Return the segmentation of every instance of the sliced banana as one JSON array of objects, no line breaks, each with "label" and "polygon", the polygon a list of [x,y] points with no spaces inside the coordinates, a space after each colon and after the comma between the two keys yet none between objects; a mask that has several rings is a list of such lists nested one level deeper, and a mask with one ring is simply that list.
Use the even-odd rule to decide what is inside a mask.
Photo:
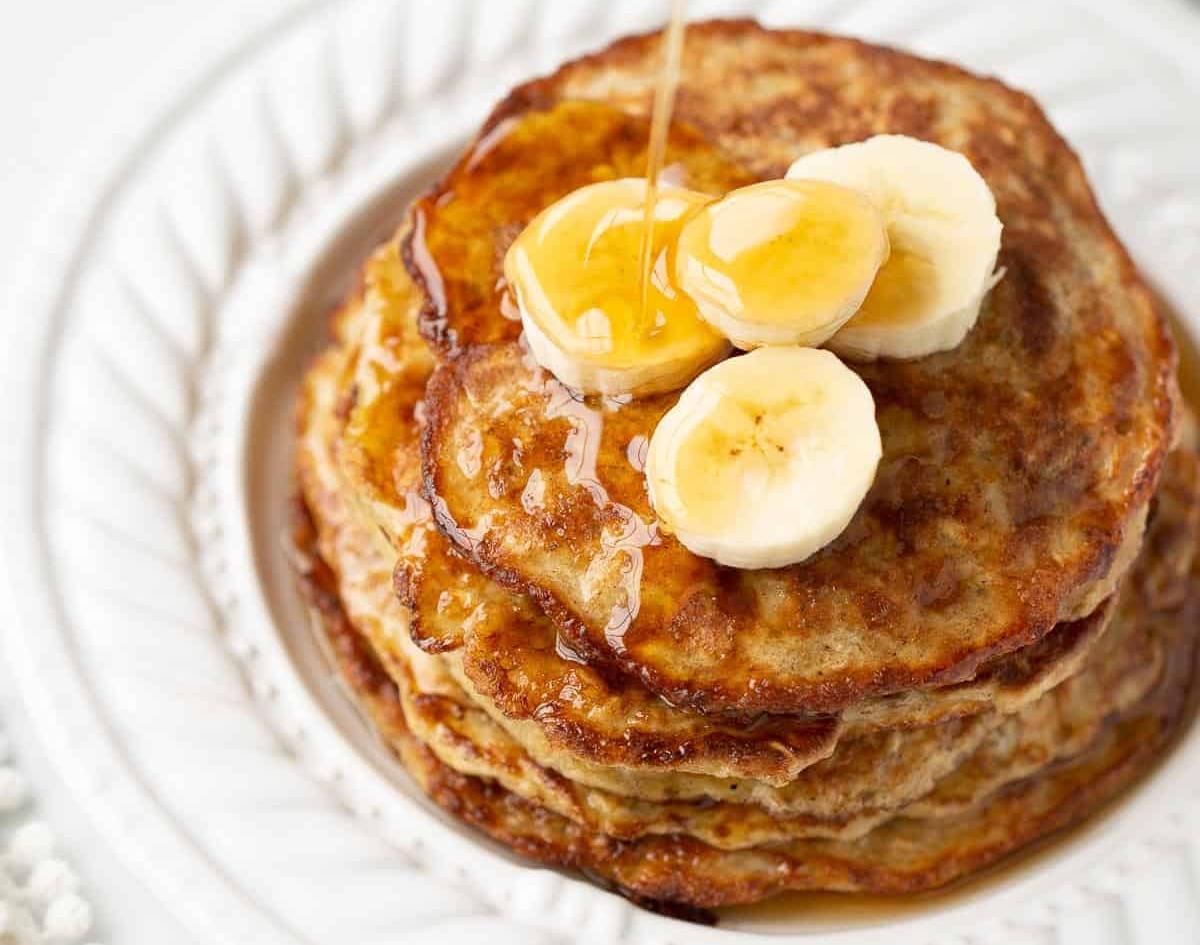
[{"label": "sliced banana", "polygon": [[828,341],[827,346],[848,359],[915,358],[958,346],[975,324],[984,297],[1000,277],[995,272],[1002,227],[996,213],[995,200],[986,182],[962,154],[908,136],[880,135],[865,141],[804,155],[790,167],[788,180],[824,180],[860,190],[876,204],[886,221],[891,253],[857,314]]},{"label": "sliced banana", "polygon": [[690,218],[680,233],[675,275],[680,287],[696,301],[702,317],[743,350],[768,345],[819,345],[830,337],[857,311],[889,252],[883,217],[871,202],[850,189],[821,182],[772,180],[735,190]]},{"label": "sliced banana", "polygon": [[659,423],[649,442],[646,473],[651,501],[663,525],[690,551],[736,568],[772,568],[802,561],[833,540],[846,528],[872,484],[882,452],[872,393],[860,378],[829,351],[800,347],[765,347],[718,364],[697,377]]},{"label": "sliced banana", "polygon": [[712,199],[704,194],[675,187],[659,187],[655,208],[653,235],[654,261],[644,313],[639,264],[647,186],[644,179],[622,179],[589,185],[572,192],[541,212],[518,237],[505,257],[505,278],[516,296],[526,340],[535,360],[568,386],[588,393],[641,395],[677,389],[730,351],[727,341],[700,318],[694,302],[672,284],[670,260],[678,233],[686,219]]}]

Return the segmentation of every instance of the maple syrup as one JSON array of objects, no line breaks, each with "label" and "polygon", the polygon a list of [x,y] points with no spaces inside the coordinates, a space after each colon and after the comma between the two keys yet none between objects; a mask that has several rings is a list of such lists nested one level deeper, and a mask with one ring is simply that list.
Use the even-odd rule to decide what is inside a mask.
[{"label": "maple syrup", "polygon": [[672,0],[670,21],[663,35],[662,62],[653,99],[645,176],[647,186],[640,251],[639,277],[641,292],[639,331],[644,335],[654,328],[654,314],[651,310],[651,283],[654,261],[654,221],[657,202],[659,178],[662,172],[667,138],[680,76],[685,27],[686,0]]},{"label": "maple syrup", "polygon": [[588,567],[581,588],[586,597],[593,586],[616,586],[615,602],[604,628],[605,639],[616,653],[624,653],[624,636],[640,611],[645,549],[660,544],[657,522],[644,519],[629,507],[612,499],[599,474],[598,462],[607,419],[615,417],[623,403],[621,398],[605,397],[596,402],[587,402],[553,379],[547,379],[545,390],[549,397],[545,413],[549,420],[565,419],[570,426],[564,445],[566,482],[571,486],[585,490],[597,508],[603,510],[613,523],[602,532],[600,550]]},{"label": "maple syrup", "polygon": [[[640,179],[625,179],[584,186],[551,206],[527,226],[506,255],[506,281],[519,295],[521,309],[535,324],[526,326],[526,334],[537,330],[566,355],[599,368],[624,369],[697,360],[705,367],[728,349],[722,336],[701,320],[695,302],[673,284],[674,246],[683,224],[712,199],[706,195],[680,188],[660,188],[652,206],[648,201],[649,186]],[[651,266],[644,282],[638,268]]]},{"label": "maple syrup", "polygon": [[[440,352],[472,344],[516,341],[522,330],[503,271],[505,252],[523,229],[542,210],[581,187],[603,181],[643,177],[647,169],[651,120],[599,102],[569,100],[504,120],[493,127],[432,191],[414,203],[413,227],[405,248],[406,259],[425,289],[426,303],[419,320],[422,334]],[[667,126],[659,177],[714,198],[754,180],[695,129],[676,121]],[[632,255],[621,291],[639,293],[639,230],[644,232],[645,220],[629,228]],[[639,297],[633,294],[634,318],[640,309]]]}]

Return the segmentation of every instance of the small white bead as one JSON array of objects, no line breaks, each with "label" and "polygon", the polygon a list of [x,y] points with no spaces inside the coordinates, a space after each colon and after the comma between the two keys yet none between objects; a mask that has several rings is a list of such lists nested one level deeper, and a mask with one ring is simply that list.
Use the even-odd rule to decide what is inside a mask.
[{"label": "small white bead", "polygon": [[56,843],[54,834],[48,825],[40,821],[34,821],[20,827],[14,834],[9,845],[9,853],[15,863],[28,868],[53,855]]},{"label": "small white bead", "polygon": [[92,926],[92,911],[90,905],[79,896],[72,892],[55,899],[47,908],[44,919],[44,927],[45,935],[52,940],[74,941],[87,933]]},{"label": "small white bead", "polygon": [[11,768],[0,768],[0,812],[14,811],[23,805],[28,798],[29,786],[23,775]]},{"label": "small white bead", "polygon": [[28,895],[40,904],[45,904],[59,896],[77,891],[80,885],[79,879],[74,871],[66,862],[56,859],[45,859],[35,865],[27,884]]}]

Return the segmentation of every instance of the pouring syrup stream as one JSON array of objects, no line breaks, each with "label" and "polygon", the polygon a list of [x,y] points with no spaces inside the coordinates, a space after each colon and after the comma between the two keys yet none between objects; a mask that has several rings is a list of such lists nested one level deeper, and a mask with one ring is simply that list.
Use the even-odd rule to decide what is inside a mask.
[{"label": "pouring syrup stream", "polygon": [[645,337],[653,327],[649,301],[654,256],[653,251],[653,235],[659,176],[662,170],[669,127],[679,80],[685,25],[686,0],[672,0],[670,22],[663,35],[662,62],[653,100],[647,156],[646,177],[647,185],[643,229],[639,252],[641,301],[639,323],[640,334]]}]

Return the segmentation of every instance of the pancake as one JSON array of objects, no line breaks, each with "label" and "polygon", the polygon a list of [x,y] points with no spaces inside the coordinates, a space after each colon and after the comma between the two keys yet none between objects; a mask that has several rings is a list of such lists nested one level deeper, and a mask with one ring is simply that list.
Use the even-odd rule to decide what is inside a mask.
[{"label": "pancake", "polygon": [[[1124,597],[1120,619],[1101,644],[1098,660],[1015,717],[1005,719],[997,713],[974,719],[851,741],[826,762],[815,765],[777,794],[789,802],[755,806],[762,801],[744,789],[738,800],[699,804],[653,803],[591,789],[532,756],[469,697],[435,659],[415,648],[409,637],[407,615],[391,593],[388,550],[373,539],[371,523],[355,519],[335,462],[337,350],[309,375],[307,405],[301,414],[301,481],[316,518],[321,554],[331,567],[350,622],[368,641],[397,686],[407,726],[442,762],[460,773],[490,778],[516,794],[577,823],[622,840],[658,834],[687,834],[720,849],[742,849],[800,838],[859,838],[896,814],[929,819],[969,808],[1007,784],[1032,774],[1056,760],[1084,751],[1098,736],[1107,717],[1138,701],[1160,678],[1165,657],[1156,636],[1140,632],[1151,616],[1142,587],[1162,573],[1178,574],[1180,564],[1144,559]],[[1177,516],[1194,526],[1199,503],[1195,462],[1188,456],[1173,463],[1169,483],[1174,502],[1159,510],[1154,526],[1172,535],[1181,530]],[[1155,542],[1155,547],[1172,547],[1185,564],[1194,552],[1195,541]],[[905,807],[906,802],[932,791],[929,800]]]},{"label": "pancake", "polygon": [[[670,829],[664,834],[641,832],[636,839],[621,839],[587,825],[588,817],[565,817],[504,787],[500,778],[477,776],[470,768],[524,767],[521,757],[507,754],[503,745],[477,744],[460,769],[444,762],[438,749],[463,737],[461,729],[446,734],[444,722],[463,714],[445,705],[445,695],[426,689],[415,694],[417,673],[402,665],[386,673],[341,606],[339,579],[315,551],[319,542],[311,520],[302,515],[297,537],[308,596],[317,610],[345,678],[383,734],[428,793],[443,806],[527,854],[549,861],[594,870],[632,895],[709,906],[748,901],[782,889],[906,891],[940,885],[1088,812],[1135,775],[1140,765],[1167,739],[1181,716],[1183,696],[1192,671],[1196,607],[1195,591],[1173,610],[1149,615],[1146,625],[1164,644],[1152,692],[1117,717],[1080,753],[1045,770],[1040,777],[1008,782],[995,792],[985,772],[979,779],[984,791],[969,803],[945,803],[890,819],[854,840],[801,840],[728,850]],[[733,818],[734,829],[746,829],[746,818]],[[696,815],[703,820],[709,809],[701,807]]]},{"label": "pancake", "polygon": [[[412,647],[396,649],[413,662],[393,659],[389,673],[380,677],[377,656],[362,644],[341,606],[338,577],[309,551],[308,581],[326,588],[313,594],[330,622],[343,624],[344,636],[331,632],[349,679],[403,758],[440,802],[521,849],[552,861],[599,870],[636,896],[685,896],[684,901],[713,905],[756,898],[778,888],[843,888],[888,890],[940,883],[1075,815],[1134,772],[1135,746],[1165,736],[1165,722],[1148,713],[1135,729],[1127,717],[1099,734],[1064,767],[1086,773],[1066,781],[1070,788],[1051,791],[1031,780],[1011,784],[1032,769],[980,763],[976,756],[898,818],[874,809],[827,822],[817,818],[774,818],[747,804],[645,805],[586,791],[534,762],[475,710],[429,656]],[[404,629],[387,632],[384,617],[395,604],[386,565],[356,569],[352,562],[347,574],[352,585],[365,580],[369,602],[359,611],[375,629],[365,631],[377,646],[390,639],[408,642]],[[1168,491],[1176,477],[1167,478],[1147,546],[1181,549],[1190,526],[1173,518],[1195,504],[1194,464],[1191,485]],[[385,554],[385,546],[370,539],[362,525],[349,521],[325,526],[335,539],[364,544],[370,554]],[[1147,583],[1161,599],[1179,601],[1178,583],[1160,576]],[[309,378],[314,387],[326,372],[336,378],[343,354],[334,350]],[[693,866],[685,881],[652,868],[664,855],[678,869]],[[344,501],[333,463],[326,463],[329,501]],[[1162,659],[1141,662],[1167,671],[1177,655],[1168,642]],[[1183,621],[1174,610],[1164,622],[1164,633],[1179,635]],[[1010,833],[998,833],[982,812],[1008,818]],[[335,419],[335,384],[328,384],[324,408]],[[1003,739],[995,750],[1007,764],[1014,758]],[[847,768],[871,775],[876,766],[850,763]],[[1120,619],[1103,641],[1119,640]],[[1107,668],[1119,678],[1129,666],[1122,663]],[[1019,789],[1020,804],[1001,803]],[[308,494],[320,495],[308,477]],[[1179,576],[1178,563],[1164,571]]]},{"label": "pancake", "polygon": [[[1013,713],[1076,671],[1107,622],[1111,607],[1107,604],[1081,620],[1065,624],[1034,645],[989,662],[971,682],[868,700],[847,709],[841,718],[757,718],[751,728],[678,711],[631,681],[592,668],[564,648],[550,621],[528,602],[497,587],[461,556],[452,553],[419,498],[415,422],[396,430],[404,435],[366,440],[355,429],[374,431],[417,414],[420,385],[406,381],[386,388],[375,383],[376,363],[422,364],[410,347],[423,345],[415,331],[411,286],[398,268],[393,245],[387,245],[368,262],[362,283],[366,290],[342,315],[360,321],[358,330],[347,329],[343,345],[361,342],[360,352],[348,358],[339,385],[353,387],[352,405],[336,449],[350,490],[390,538],[399,557],[395,570],[401,597],[412,611],[411,630],[418,644],[443,657],[458,684],[537,760],[588,786],[652,800],[741,797],[783,814],[809,813],[810,789],[772,790],[791,782],[802,769],[828,756],[841,736],[925,725],[991,710]],[[929,787],[930,779],[951,769],[972,746],[961,736],[949,750],[939,734],[925,733],[924,740],[908,739],[901,753],[889,738],[858,745],[859,764],[880,764],[883,754],[896,777],[895,792],[911,798]],[[851,803],[838,779],[832,779],[821,797],[838,796]],[[351,403],[350,391],[342,390],[338,403]],[[981,739],[985,728],[977,724],[971,733]],[[828,766],[807,781],[829,776]]]},{"label": "pancake", "polygon": [[1046,778],[1020,782],[969,814],[940,822],[932,831],[921,821],[898,819],[853,843],[806,841],[779,848],[724,852],[688,837],[670,836],[622,842],[587,829],[524,800],[487,779],[465,775],[441,763],[427,747],[407,731],[394,686],[357,638],[338,635],[349,632],[348,624],[337,624],[331,632],[344,672],[375,721],[425,792],[446,810],[531,859],[579,869],[614,884],[618,890],[647,905],[684,903],[710,908],[755,901],[781,891],[822,889],[900,893],[935,888],[987,865],[1017,849],[1086,817],[1138,777],[1176,730],[1182,710],[1185,680],[1162,686],[1154,698],[1112,728],[1092,749]]},{"label": "pancake", "polygon": [[[414,647],[408,633],[408,615],[390,592],[388,553],[373,537],[373,525],[356,517],[352,491],[345,489],[335,457],[337,444],[337,380],[345,353],[335,349],[327,353],[308,375],[300,414],[299,474],[307,499],[324,523],[325,555],[352,586],[349,596],[355,621],[389,668],[406,678],[418,677],[408,685],[410,725],[427,741],[437,742],[441,758],[453,755],[457,766],[479,773],[479,760],[499,742],[508,743],[511,737],[475,706],[439,665]],[[850,810],[855,801],[847,792],[863,769],[890,772],[892,783],[876,778],[869,795],[878,804],[889,789],[910,798],[928,789],[934,776],[947,771],[977,744],[988,727],[984,722],[965,722],[909,737],[903,751],[887,736],[865,739],[843,752],[836,762],[787,791],[775,792],[749,781],[691,778],[675,773],[654,779],[615,776],[593,769],[582,778],[572,760],[532,751],[535,758],[588,785],[663,799],[696,795],[727,799],[732,795],[794,815],[821,809],[827,817]],[[528,761],[501,764],[493,759],[487,771],[523,769],[526,792],[537,789],[542,801],[553,803],[558,812],[607,809],[606,830],[616,830],[615,818],[630,822],[634,815],[619,809],[619,802],[590,797],[581,802],[545,771],[532,772]],[[729,728],[727,740],[751,742],[770,735],[770,726],[760,726],[761,732],[740,733]],[[677,724],[701,733],[714,724],[700,717],[679,716]],[[508,757],[524,753],[524,747],[504,745]],[[637,815],[645,822],[653,812]],[[866,807],[866,793],[857,806]]]},{"label": "pancake", "polygon": [[[511,637],[512,688],[505,694],[490,686],[517,718],[532,719],[551,739],[576,751],[589,762],[636,768],[676,768],[721,778],[760,778],[782,784],[803,766],[830,754],[841,730],[837,718],[797,719],[781,724],[764,723],[749,731],[716,719],[680,714],[641,687],[597,676],[590,668],[561,659],[551,634],[548,654],[540,641],[521,631],[519,615],[531,612],[525,602],[461,567],[466,563],[449,555],[446,540],[434,530],[427,506],[419,496],[420,470],[416,416],[420,412],[421,383],[431,371],[428,349],[416,333],[416,299],[391,242],[378,250],[364,268],[361,291],[338,314],[345,356],[320,368],[338,388],[331,394],[341,424],[336,456],[349,492],[401,559],[426,575],[431,615],[457,637],[482,625],[484,613],[491,613]],[[425,635],[421,619],[413,627],[421,644],[438,653],[459,645],[453,639]],[[582,709],[578,714],[548,712],[547,692],[553,687],[557,697]],[[476,648],[472,671],[496,672]],[[538,631],[549,626],[535,610]],[[568,696],[571,685],[580,689],[579,696]],[[468,606],[465,595],[478,595]]]},{"label": "pancake", "polygon": [[[583,659],[627,672],[674,705],[739,715],[834,712],[871,696],[971,678],[985,660],[1035,642],[1061,622],[1085,616],[1111,591],[1139,541],[1140,524],[1177,426],[1174,347],[1150,295],[1095,204],[1077,159],[1028,97],[953,67],[843,39],[723,22],[694,25],[688,34],[677,117],[677,150],[705,154],[674,159],[682,184],[705,186],[687,168],[713,166],[715,152],[757,177],[778,175],[800,153],[885,132],[915,135],[964,152],[992,187],[1005,229],[1000,261],[1007,274],[989,296],[976,327],[958,349],[918,360],[860,366],[875,399],[885,452],[874,487],[844,535],[804,563],[768,571],[732,571],[693,555],[657,525],[638,466],[639,447],[677,395],[635,400],[577,398],[532,363],[519,346],[499,267],[508,244],[530,214],[578,182],[585,150],[563,140],[580,98],[643,116],[655,74],[657,36],[631,38],[515,91],[486,122],[477,143],[432,192],[416,203],[403,259],[423,292],[422,328],[442,361],[426,390],[425,489],[443,533],[493,578],[536,604]],[[603,151],[591,157],[594,174],[609,173],[617,159]],[[534,165],[526,191],[510,193],[513,176]],[[536,470],[537,507],[521,502]]]}]

